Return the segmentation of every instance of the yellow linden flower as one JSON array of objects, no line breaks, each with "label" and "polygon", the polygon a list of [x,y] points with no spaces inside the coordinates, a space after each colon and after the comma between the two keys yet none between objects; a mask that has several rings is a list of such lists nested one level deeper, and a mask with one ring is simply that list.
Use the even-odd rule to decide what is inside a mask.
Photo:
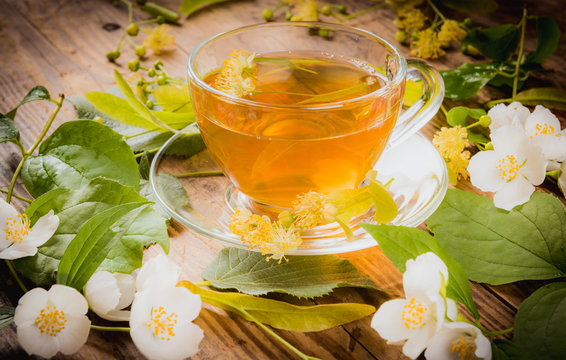
[{"label": "yellow linden flower", "polygon": [[263,244],[260,249],[261,249],[263,255],[268,254],[272,254],[265,258],[268,262],[271,258],[280,260],[277,262],[280,263],[283,258],[285,258],[284,254],[290,250],[296,249],[302,242],[299,232],[293,226],[286,228],[282,227],[280,223],[275,223],[272,227],[269,236],[269,241]]},{"label": "yellow linden flower", "polygon": [[294,4],[293,11],[295,13],[291,19],[291,21],[319,21],[318,12],[318,5],[316,1],[312,0],[297,0]]},{"label": "yellow linden flower", "polygon": [[454,20],[446,20],[443,24],[438,33],[438,39],[444,47],[448,47],[452,41],[459,42],[463,40],[467,33],[465,30],[460,27],[458,22]]},{"label": "yellow linden flower", "polygon": [[250,74],[255,72],[255,64],[253,61],[255,54],[250,54],[245,51],[239,50],[232,50],[228,59],[224,60],[224,65],[220,72],[219,76],[216,78],[212,85],[215,88],[233,96],[242,97],[254,91],[255,87],[253,80],[250,76]]},{"label": "yellow linden flower", "polygon": [[445,51],[441,48],[442,44],[438,37],[436,32],[431,28],[429,28],[422,31],[416,32],[416,40],[411,41],[410,49],[410,53],[415,56],[419,57],[423,59],[434,59],[446,55]]},{"label": "yellow linden flower", "polygon": [[293,206],[293,213],[297,216],[297,220],[295,222],[296,226],[302,229],[314,227],[329,217],[329,211],[333,208],[328,195],[319,193],[312,191],[299,195]]},{"label": "yellow linden flower", "polygon": [[253,248],[259,245],[265,241],[267,235],[271,229],[271,224],[269,219],[256,214],[251,213],[249,210],[242,208],[238,208],[232,216],[229,226],[230,229],[233,233],[242,237],[242,241],[249,243],[250,247]]},{"label": "yellow linden flower", "polygon": [[145,39],[143,45],[152,49],[155,54],[158,55],[162,54],[165,51],[169,50],[174,47],[175,41],[175,36],[169,33],[170,28],[167,24],[163,24],[159,26],[152,29],[143,29],[148,35]]},{"label": "yellow linden flower", "polygon": [[420,30],[424,27],[426,22],[426,18],[420,9],[415,8],[412,6],[406,6],[397,10],[397,18],[395,22],[398,28],[409,33],[409,34]]},{"label": "yellow linden flower", "polygon": [[438,132],[435,135],[432,142],[446,162],[451,178],[451,183],[454,184],[459,180],[470,178],[467,169],[470,159],[470,155],[469,151],[464,151],[469,144],[466,128],[459,126],[448,128],[444,127]]}]

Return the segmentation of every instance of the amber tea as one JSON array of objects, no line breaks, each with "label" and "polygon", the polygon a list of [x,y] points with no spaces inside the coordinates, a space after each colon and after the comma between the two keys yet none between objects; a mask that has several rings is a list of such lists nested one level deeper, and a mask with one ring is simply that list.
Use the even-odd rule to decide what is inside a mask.
[{"label": "amber tea", "polygon": [[[326,192],[357,187],[374,164],[384,148],[397,116],[401,89],[388,99],[372,97],[371,94],[384,85],[382,70],[360,61],[342,57],[313,55],[306,53],[273,53],[256,56],[244,66],[238,63],[230,63],[238,54],[240,62],[251,59],[250,55],[234,53],[225,63],[225,67],[206,76],[203,80],[216,89],[240,97],[245,101],[218,101],[215,94],[193,92],[198,123],[208,148],[218,164],[238,189],[256,202],[281,207],[289,207],[297,195],[311,190]],[[242,77],[230,78],[232,69],[225,69],[230,66],[238,68],[236,72],[242,72]],[[247,106],[248,101],[256,104],[253,109]]]}]

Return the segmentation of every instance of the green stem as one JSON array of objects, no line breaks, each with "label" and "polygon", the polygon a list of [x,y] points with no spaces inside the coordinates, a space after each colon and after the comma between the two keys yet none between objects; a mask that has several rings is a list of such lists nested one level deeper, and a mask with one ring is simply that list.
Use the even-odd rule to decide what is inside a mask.
[{"label": "green stem", "polygon": [[26,287],[9,260],[5,260],[5,262],[11,273],[14,278],[24,293],[28,291],[27,287]]},{"label": "green stem", "polygon": [[17,140],[15,143],[19,148],[22,155],[26,154],[25,153],[25,149],[23,145],[20,140]]},{"label": "green stem", "polygon": [[133,7],[131,2],[127,0],[122,0],[123,3],[127,5],[128,9],[128,22],[131,23],[133,22]]},{"label": "green stem", "polygon": [[[16,194],[12,193],[12,197],[14,197],[25,202],[29,203],[33,202],[33,200],[20,196]],[[8,192],[8,190],[0,189],[0,192],[7,194]]]},{"label": "green stem", "polygon": [[514,75],[512,95],[512,99],[515,100],[516,97],[519,78],[520,68],[521,63],[524,49],[525,35],[526,25],[527,11],[525,7],[523,10],[523,15],[521,21],[521,33],[519,49]]},{"label": "green stem", "polygon": [[103,331],[123,332],[129,333],[130,332],[130,328],[128,327],[111,327],[94,325],[90,325],[90,328],[94,330]]},{"label": "green stem", "polygon": [[221,176],[223,175],[222,171],[218,170],[214,171],[204,171],[190,172],[178,174],[174,174],[174,176],[178,178],[191,177],[200,177],[217,176]]},{"label": "green stem", "polygon": [[116,48],[116,51],[119,51],[122,45],[122,43],[126,35],[126,34],[125,30],[121,35]]},{"label": "green stem", "polygon": [[445,116],[446,117],[448,116],[448,112],[442,103],[440,108],[443,113]]},{"label": "green stem", "polygon": [[427,4],[432,8],[436,15],[437,14],[442,20],[442,21],[446,21],[446,19],[445,17],[434,4],[431,0],[427,0]]},{"label": "green stem", "polygon": [[353,19],[357,17],[373,11],[387,5],[387,2],[383,2],[365,9],[352,14],[351,14],[344,16],[344,19],[342,19],[338,22],[344,22]]},{"label": "green stem", "polygon": [[502,103],[509,103],[513,101],[513,99],[509,98],[505,99],[500,99],[491,101],[486,104],[487,107],[490,108],[497,104]]},{"label": "green stem", "polygon": [[498,336],[498,335],[502,335],[513,332],[514,328],[512,327],[510,328],[498,331],[489,332],[485,332],[484,334],[489,337]]},{"label": "green stem", "polygon": [[146,130],[148,131],[143,131],[143,132],[127,136],[124,136],[124,140],[128,140],[132,138],[134,138],[138,136],[144,135],[156,131],[154,130]]},{"label": "green stem", "polygon": [[197,282],[193,283],[195,285],[200,287],[207,286],[211,286],[211,281],[205,281],[201,282]]},{"label": "green stem", "polygon": [[138,153],[134,155],[134,159],[135,157],[136,159],[141,157],[146,153],[148,154],[156,152],[161,148],[159,147],[142,152]]},{"label": "green stem", "polygon": [[28,151],[24,152],[22,159],[18,165],[14,173],[9,186],[7,194],[6,202],[10,203],[14,187],[17,179],[20,173],[24,163],[31,154],[32,154],[43,139],[52,124],[62,105],[64,99],[64,95],[62,93],[56,103],[57,104],[56,108],[50,116],[46,124],[42,130],[38,137],[32,146]]}]

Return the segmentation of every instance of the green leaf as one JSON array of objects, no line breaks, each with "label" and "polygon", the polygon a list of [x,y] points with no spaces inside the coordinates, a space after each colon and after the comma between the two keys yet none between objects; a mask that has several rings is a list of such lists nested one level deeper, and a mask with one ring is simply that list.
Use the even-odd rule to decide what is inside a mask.
[{"label": "green leaf", "polygon": [[564,342],[566,335],[566,328],[564,325],[566,322],[566,283],[562,282],[558,282],[543,286],[528,297],[519,307],[515,318],[514,335],[513,343],[524,353],[526,358],[535,359],[564,359],[566,352],[566,342]]},{"label": "green leaf", "polygon": [[518,25],[506,24],[488,28],[475,28],[469,31],[465,38],[462,41],[462,46],[472,45],[486,57],[496,61],[506,61],[516,50],[520,35]]},{"label": "green leaf", "polygon": [[375,308],[371,305],[352,303],[329,304],[310,306],[299,306],[280,301],[243,294],[227,292],[218,292],[200,288],[187,281],[180,281],[177,286],[184,286],[194,293],[200,295],[202,300],[212,305],[237,313],[247,320],[252,321],[252,318],[261,323],[266,324],[278,329],[305,332],[320,331],[361,319],[375,312]]},{"label": "green leaf", "polygon": [[235,248],[224,248],[204,271],[202,275],[205,280],[211,281],[213,287],[224,289],[235,289],[243,293],[251,295],[261,295],[273,292],[285,293],[299,297],[311,298],[325,295],[338,287],[358,287],[379,289],[370,279],[358,272],[356,268],[347,260],[332,255],[310,256],[286,256],[289,261],[279,264],[275,261],[266,262],[261,253]]},{"label": "green leaf", "polygon": [[535,106],[538,105],[542,105],[548,108],[556,109],[561,110],[566,110],[566,91],[556,88],[532,88],[518,93],[516,97],[516,101],[518,101],[525,105]]},{"label": "green leaf", "polygon": [[449,276],[447,287],[447,296],[452,299],[465,305],[475,318],[479,320],[479,314],[472,297],[471,290],[466,271],[451,257],[447,253],[440,245],[438,241],[427,232],[415,228],[390,225],[382,225],[360,224],[360,226],[370,234],[378,243],[378,244],[389,259],[400,272],[404,272],[407,260],[413,259],[422,254],[428,252],[432,252],[441,258],[448,268]]},{"label": "green leaf", "polygon": [[141,179],[145,180],[149,180],[150,165],[148,156],[147,152],[144,152],[141,157],[138,166],[138,171]]},{"label": "green leaf", "polygon": [[204,7],[217,3],[227,1],[231,1],[229,0],[183,0],[180,6],[180,12],[185,15],[189,16],[196,11]]},{"label": "green leaf", "polygon": [[124,96],[127,102],[138,114],[144,118],[149,122],[154,124],[155,126],[169,131],[176,132],[176,130],[172,128],[160,119],[145,106],[135,95],[130,87],[126,81],[118,71],[114,69],[115,80],[119,90]]},{"label": "green leaf", "polygon": [[147,116],[139,112],[139,109],[134,108],[129,101],[115,95],[105,92],[91,91],[84,94],[85,98],[98,110],[110,118],[123,124],[148,130],[159,131],[167,130],[166,126],[174,129],[180,129],[194,122],[195,117],[193,112],[176,113],[167,111],[151,111],[146,108],[147,112],[163,123],[165,127],[159,126],[153,121],[149,120]]},{"label": "green leaf", "polygon": [[[132,188],[123,186],[116,182],[100,178],[96,178],[84,188],[77,190],[59,188],[49,191],[32,202],[26,212],[32,224],[51,210],[59,217],[60,225],[51,239],[38,248],[38,252],[35,256],[18,259],[15,263],[19,271],[37,284],[47,284],[53,282],[53,276],[68,245],[86,222],[99,213],[120,204],[147,201]],[[142,265],[143,248],[156,242],[168,253],[169,245],[166,219],[153,210],[149,208],[143,210],[120,241],[107,256],[100,269],[128,273]]]},{"label": "green leaf", "polygon": [[465,14],[486,14],[495,11],[498,7],[497,0],[437,0],[438,2],[447,7],[456,10]]},{"label": "green leaf", "polygon": [[[481,116],[486,115],[486,111],[480,108],[474,109],[462,106],[458,106],[450,109],[447,115],[447,123],[452,126],[456,126],[459,125],[463,127],[467,127],[469,125],[474,122],[468,121],[468,117],[478,120]],[[487,143],[491,140],[483,133],[481,127],[473,127],[467,130],[468,134],[468,139],[473,142],[483,144]]]},{"label": "green leaf", "polygon": [[173,142],[166,148],[166,153],[170,155],[174,155],[188,157],[192,156],[203,150],[206,146],[200,132],[198,125],[194,123],[182,130],[182,134]]},{"label": "green leaf", "polygon": [[10,118],[1,114],[0,115],[0,143],[7,142],[12,142],[16,143],[20,141],[20,134],[18,129],[13,120]]},{"label": "green leaf", "polygon": [[31,156],[25,161],[22,171],[22,176],[26,187],[32,196],[37,197],[50,190],[58,187],[78,189],[87,185],[93,178],[100,177],[115,180],[123,185],[138,188],[139,184],[139,177],[137,169],[137,163],[134,158],[133,152],[121,136],[102,124],[88,120],[79,120],[65,123],[55,130],[53,134],[42,143],[37,156]]},{"label": "green leaf", "polygon": [[422,98],[424,90],[424,82],[420,79],[416,80],[407,80],[406,82],[405,91],[403,99],[403,106],[409,107],[413,105]]},{"label": "green leaf", "polygon": [[193,112],[191,104],[191,100],[189,92],[188,85],[184,84],[182,85],[166,85],[155,88],[152,93],[156,101],[165,111],[181,113],[189,112]]},{"label": "green leaf", "polygon": [[5,115],[13,121],[19,108],[19,107],[29,102],[39,100],[47,100],[51,99],[50,95],[47,89],[43,86],[37,86],[32,88],[20,103],[12,110]]},{"label": "green leaf", "polygon": [[369,180],[368,191],[372,200],[375,209],[374,220],[379,223],[388,223],[394,220],[398,213],[398,208],[396,203],[389,191],[380,183],[373,180]]},{"label": "green leaf", "polygon": [[149,203],[140,202],[118,205],[101,212],[90,219],[82,226],[75,237],[69,244],[60,261],[57,273],[57,283],[67,285],[81,291],[84,286],[92,275],[100,266],[113,246],[124,236],[137,217],[146,207]]},{"label": "green leaf", "polygon": [[170,174],[166,173],[159,173],[156,178],[157,185],[164,197],[166,197],[166,201],[177,209],[186,208],[190,208],[190,201],[185,189],[182,184],[178,178]]},{"label": "green leaf", "polygon": [[154,149],[162,146],[173,134],[172,132],[151,132],[147,133],[146,129],[126,125],[115,120],[96,109],[86,98],[82,97],[69,98],[75,109],[79,118],[91,120],[98,116],[102,118],[105,125],[109,127],[116,132],[127,137],[126,141],[130,146],[134,152],[141,152]]},{"label": "green leaf", "polygon": [[492,360],[529,360],[529,358],[526,358],[523,352],[512,342],[508,340],[504,339],[492,339]]},{"label": "green leaf", "polygon": [[362,90],[369,85],[366,83],[360,83],[348,88],[322,94],[314,95],[305,100],[299,102],[296,104],[304,104],[325,103],[339,100],[348,96],[356,93]]},{"label": "green leaf", "polygon": [[14,316],[15,312],[15,308],[8,306],[0,306],[0,329],[10,325],[13,321]]},{"label": "green leaf", "polygon": [[444,71],[441,71],[445,86],[445,96],[453,100],[460,100],[468,98],[476,94],[484,86],[497,74],[499,66],[494,63],[475,64],[465,63],[456,69]]},{"label": "green leaf", "polygon": [[547,59],[557,50],[561,34],[560,29],[557,23],[553,18],[547,17],[537,17],[537,35],[538,39],[535,51],[528,54],[525,59],[525,63],[541,63]]},{"label": "green leaf", "polygon": [[563,276],[566,272],[566,211],[560,200],[551,195],[535,192],[528,202],[508,212],[495,207],[492,200],[472,193],[454,189],[449,189],[444,200],[438,209],[426,222],[427,226],[447,252],[464,267],[471,280],[497,285],[528,279],[548,279]]}]

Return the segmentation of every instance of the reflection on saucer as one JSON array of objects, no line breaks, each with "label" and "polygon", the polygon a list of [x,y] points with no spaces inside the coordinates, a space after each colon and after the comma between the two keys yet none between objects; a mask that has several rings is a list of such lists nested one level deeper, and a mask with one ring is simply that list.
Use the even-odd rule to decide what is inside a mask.
[{"label": "reflection on saucer", "polygon": [[[185,226],[207,237],[221,242],[226,245],[247,248],[241,242],[238,236],[231,233],[227,227],[235,207],[245,206],[245,198],[238,194],[227,178],[221,176],[207,177],[189,177],[180,179],[190,199],[190,206],[177,206],[169,193],[171,189],[158,185],[157,176],[162,173],[176,174],[190,172],[214,170],[214,164],[206,150],[190,158],[184,158],[167,154],[167,148],[174,146],[179,134],[170,139],[157,154],[153,162],[150,174],[150,181],[157,201],[170,216]],[[445,195],[448,184],[448,177],[444,160],[428,140],[422,134],[417,134],[400,144],[385,150],[375,167],[380,181],[386,183],[393,179],[390,190],[399,208],[399,214],[390,224],[408,226],[417,226],[427,219],[438,207]],[[327,224],[308,230],[302,234],[304,244],[288,255],[316,255],[349,252],[377,245],[375,241],[362,228],[354,227],[355,241],[348,241],[341,229],[335,224]],[[355,220],[361,222],[373,222],[369,213]]]}]

